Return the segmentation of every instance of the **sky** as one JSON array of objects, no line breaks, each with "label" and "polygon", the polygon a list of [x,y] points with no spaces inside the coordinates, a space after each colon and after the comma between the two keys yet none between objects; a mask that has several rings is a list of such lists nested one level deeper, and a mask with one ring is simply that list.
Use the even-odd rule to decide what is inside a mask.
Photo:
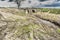
[{"label": "sky", "polygon": [[[21,7],[34,7],[38,8],[43,7],[60,7],[60,0],[27,0],[21,3]],[[31,3],[27,2],[30,1],[31,1]]]},{"label": "sky", "polygon": [[12,2],[8,2],[8,0],[2,1],[0,0],[0,7],[17,7],[16,3]]},{"label": "sky", "polygon": [[[21,6],[19,7],[23,8],[25,7],[32,8],[36,8],[47,7],[52,8],[50,7],[55,8],[60,8],[60,0],[26,0],[21,2]],[[8,2],[8,0],[4,1],[0,1],[0,7],[4,6],[3,7],[5,6],[6,8],[7,6],[12,7],[17,7],[16,3],[12,2]],[[12,5],[11,6],[11,4],[12,4]]]}]

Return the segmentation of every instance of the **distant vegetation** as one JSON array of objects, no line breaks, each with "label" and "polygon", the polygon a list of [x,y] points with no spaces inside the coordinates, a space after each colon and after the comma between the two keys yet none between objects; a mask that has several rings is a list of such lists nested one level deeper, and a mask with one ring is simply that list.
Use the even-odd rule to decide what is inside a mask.
[{"label": "distant vegetation", "polygon": [[60,9],[56,9],[44,8],[40,8],[41,12],[46,12],[51,11],[48,13],[51,13],[60,14]]}]

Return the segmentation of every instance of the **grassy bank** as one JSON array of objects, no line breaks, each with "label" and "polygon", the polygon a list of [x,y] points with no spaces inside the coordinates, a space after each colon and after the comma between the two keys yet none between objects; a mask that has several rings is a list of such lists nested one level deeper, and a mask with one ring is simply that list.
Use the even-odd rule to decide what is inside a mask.
[{"label": "grassy bank", "polygon": [[[60,28],[59,28],[60,26],[59,26],[53,23],[53,22],[55,22],[59,24],[60,23],[60,14],[59,15],[54,13],[52,14],[52,13],[49,13],[46,11],[45,10],[47,10],[47,9],[44,9],[44,12],[43,11],[38,11],[37,13],[33,13],[32,15],[29,15],[29,14],[25,14],[25,12],[23,10],[15,9],[14,7],[12,10],[11,8],[2,8],[2,9],[0,9],[0,13],[2,16],[0,17],[0,38],[1,40],[60,40]],[[42,9],[39,9],[39,10],[42,10]],[[3,18],[3,17],[5,17]],[[50,9],[49,9],[50,10]],[[4,19],[5,18],[5,19]]]}]

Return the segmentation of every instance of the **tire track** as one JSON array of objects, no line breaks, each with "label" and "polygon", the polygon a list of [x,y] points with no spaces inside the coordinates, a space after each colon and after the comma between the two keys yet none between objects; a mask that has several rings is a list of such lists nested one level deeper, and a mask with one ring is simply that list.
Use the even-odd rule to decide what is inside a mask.
[{"label": "tire track", "polygon": [[37,15],[35,15],[36,17],[46,21],[48,21],[59,27],[60,27],[60,24],[57,22],[47,19],[42,18]]}]

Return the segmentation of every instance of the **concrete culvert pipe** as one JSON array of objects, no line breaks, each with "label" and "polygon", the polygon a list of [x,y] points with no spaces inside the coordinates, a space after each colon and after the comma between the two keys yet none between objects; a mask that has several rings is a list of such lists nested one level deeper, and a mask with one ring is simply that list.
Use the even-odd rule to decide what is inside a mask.
[{"label": "concrete culvert pipe", "polygon": [[33,10],[31,11],[34,13],[37,11]]}]

